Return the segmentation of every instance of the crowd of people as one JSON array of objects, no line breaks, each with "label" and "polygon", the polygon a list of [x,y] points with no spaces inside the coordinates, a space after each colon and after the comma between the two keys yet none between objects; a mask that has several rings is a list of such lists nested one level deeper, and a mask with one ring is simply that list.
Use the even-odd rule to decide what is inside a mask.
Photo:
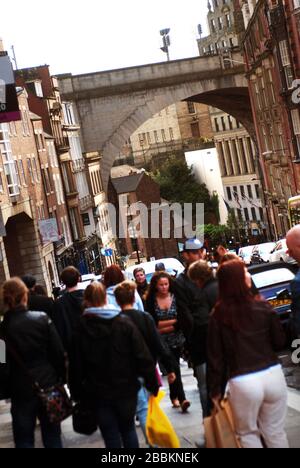
[{"label": "crowd of people", "polygon": [[[227,394],[232,408],[237,433],[244,448],[288,448],[288,441],[284,426],[287,408],[287,387],[277,353],[286,346],[286,335],[274,310],[259,295],[245,266],[240,258],[221,249],[217,273],[205,259],[205,249],[198,239],[186,241],[183,258],[187,268],[175,279],[160,265],[148,285],[143,267],[134,271],[135,282],[125,280],[121,270],[116,264],[108,267],[101,282],[93,282],[83,291],[78,288],[80,273],[73,267],[66,268],[61,276],[65,289],[55,301],[47,297],[31,275],[6,281],[3,286],[4,318],[0,326],[0,337],[7,343],[9,384],[14,441],[17,448],[34,448],[34,435],[37,419],[39,419],[44,446],[48,448],[61,448],[62,444],[60,424],[51,423],[32,385],[32,380],[45,389],[67,380],[73,400],[88,406],[93,413],[107,448],[139,448],[135,419],[138,418],[145,436],[149,395],[157,395],[161,382],[159,368],[167,376],[171,405],[183,413],[193,410],[185,392],[180,370],[183,357],[192,369],[198,386],[203,418],[209,416],[214,406]],[[300,227],[296,227],[287,237],[288,246],[294,258],[300,263]],[[295,322],[300,335],[299,318],[300,282],[298,274],[293,285]],[[16,355],[21,356],[24,366],[20,366]],[[66,362],[69,370],[67,379]]]}]

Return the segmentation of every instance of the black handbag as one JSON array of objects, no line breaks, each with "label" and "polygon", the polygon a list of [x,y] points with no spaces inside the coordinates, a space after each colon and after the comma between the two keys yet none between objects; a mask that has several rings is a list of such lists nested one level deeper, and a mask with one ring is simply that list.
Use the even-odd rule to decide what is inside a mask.
[{"label": "black handbag", "polygon": [[73,413],[72,417],[73,421],[73,428],[74,432],[84,435],[90,436],[97,431],[98,427],[97,419],[95,410],[86,403],[80,402],[75,405],[73,409]]}]

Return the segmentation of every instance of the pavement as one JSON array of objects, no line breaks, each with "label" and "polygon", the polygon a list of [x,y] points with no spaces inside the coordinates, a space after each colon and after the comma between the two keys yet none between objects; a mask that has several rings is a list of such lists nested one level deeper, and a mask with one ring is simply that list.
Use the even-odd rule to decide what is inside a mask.
[{"label": "pavement", "polygon": [[[185,363],[182,363],[182,371],[184,386],[187,398],[191,401],[191,407],[188,413],[182,414],[180,410],[172,408],[167,394],[164,399],[161,406],[170,419],[180,439],[182,448],[196,448],[196,443],[203,440],[203,436],[202,415],[198,391],[195,380],[192,374],[192,370],[187,367]],[[288,355],[283,355],[283,361],[288,383],[293,384],[293,388],[289,387],[289,405],[286,423],[286,428],[291,448],[300,448],[300,368],[292,365]],[[103,448],[104,444],[100,434],[96,433],[90,437],[81,436],[73,432],[72,427],[72,420],[69,419],[62,424],[63,440],[64,448]],[[9,404],[0,401],[0,448],[14,448],[11,426],[11,419],[9,409]],[[141,447],[147,447],[141,430],[138,426],[137,430]],[[36,436],[36,447],[42,447],[40,432],[37,427]]]}]

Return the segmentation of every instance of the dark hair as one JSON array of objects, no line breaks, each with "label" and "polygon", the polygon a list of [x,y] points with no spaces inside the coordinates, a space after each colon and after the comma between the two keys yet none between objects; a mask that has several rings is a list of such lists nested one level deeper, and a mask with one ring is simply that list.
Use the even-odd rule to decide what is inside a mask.
[{"label": "dark hair", "polygon": [[28,297],[28,289],[24,282],[18,277],[14,277],[4,283],[2,288],[3,300],[4,304],[10,309],[14,309],[20,305],[25,295]]},{"label": "dark hair", "polygon": [[252,305],[256,300],[250,288],[246,283],[245,272],[245,266],[243,262],[235,259],[224,263],[219,267],[217,275],[219,283],[219,298],[215,310],[215,318],[225,325],[237,331],[243,328],[246,321],[250,316]]},{"label": "dark hair", "polygon": [[79,271],[74,267],[72,266],[68,266],[70,267],[65,268],[62,273],[61,276],[61,280],[66,287],[68,288],[72,288],[76,286],[77,286],[81,276]]},{"label": "dark hair", "polygon": [[168,279],[170,288],[169,287],[170,294],[174,294],[175,290],[174,281],[173,279],[168,273],[164,272],[158,272],[153,275],[146,298],[146,310],[154,316],[155,316],[155,303],[156,299],[157,289],[158,282],[162,279]]},{"label": "dark hair", "polygon": [[118,265],[111,265],[105,270],[104,277],[103,281],[106,288],[117,285],[123,282],[124,281],[124,277],[123,273],[121,269]]},{"label": "dark hair", "polygon": [[23,275],[21,279],[26,286],[29,290],[34,288],[36,284],[36,279],[33,275],[29,274],[27,275]]},{"label": "dark hair", "polygon": [[47,298],[47,292],[44,286],[40,285],[35,285],[34,289],[34,293],[41,296],[46,296]]},{"label": "dark hair", "polygon": [[114,292],[118,305],[121,307],[128,305],[134,304],[135,300],[135,294],[137,289],[135,283],[131,281],[125,281],[120,284],[117,287]]},{"label": "dark hair", "polygon": [[84,295],[84,308],[91,307],[104,306],[104,305],[106,301],[106,290],[103,284],[99,282],[95,281],[94,280],[86,289]]}]

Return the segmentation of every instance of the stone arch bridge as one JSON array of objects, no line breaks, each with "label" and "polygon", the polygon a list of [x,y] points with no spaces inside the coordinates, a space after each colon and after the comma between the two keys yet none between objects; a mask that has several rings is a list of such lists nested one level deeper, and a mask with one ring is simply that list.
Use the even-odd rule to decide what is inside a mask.
[{"label": "stone arch bridge", "polygon": [[219,55],[206,56],[114,70],[74,76],[70,74],[58,76],[60,92],[63,100],[73,102],[79,117],[82,133],[85,152],[99,151],[103,154],[102,167],[104,184],[107,185],[111,168],[116,157],[119,153],[125,142],[142,124],[154,115],[173,103],[185,100],[207,104],[220,109],[236,118],[245,126],[251,136],[255,139],[255,133],[247,82],[242,57],[239,52],[233,52],[230,61],[225,63],[223,57]]}]

